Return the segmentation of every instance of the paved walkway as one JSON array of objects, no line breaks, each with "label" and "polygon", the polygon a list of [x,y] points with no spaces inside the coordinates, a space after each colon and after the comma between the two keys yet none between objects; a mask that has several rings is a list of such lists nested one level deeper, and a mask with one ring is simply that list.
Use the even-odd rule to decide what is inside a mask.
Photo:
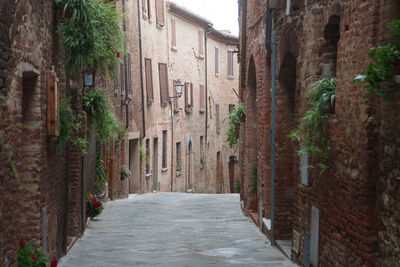
[{"label": "paved walkway", "polygon": [[120,200],[107,203],[105,209],[96,221],[90,222],[84,236],[78,240],[67,256],[62,258],[59,266],[71,267],[102,266],[209,266],[295,266],[275,248],[271,247],[265,236],[241,213],[238,195],[218,195],[167,193],[158,193],[133,196],[128,200]]}]

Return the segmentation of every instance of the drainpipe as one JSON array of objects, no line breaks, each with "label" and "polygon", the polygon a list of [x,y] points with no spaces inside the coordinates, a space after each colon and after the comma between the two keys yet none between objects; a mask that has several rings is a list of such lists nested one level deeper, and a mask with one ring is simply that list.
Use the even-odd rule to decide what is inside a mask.
[{"label": "drainpipe", "polygon": [[[271,244],[274,245],[275,243],[275,238],[274,234],[275,230],[275,146],[276,124],[276,76],[277,54],[277,34],[276,29],[273,30],[272,53],[272,87],[271,120]],[[275,20],[276,11],[272,11],[270,14],[272,15],[272,20],[276,21]],[[275,7],[269,6],[269,8],[277,8]]]},{"label": "drainpipe", "polygon": [[145,113],[144,94],[144,90],[143,71],[143,66],[142,43],[141,24],[140,14],[140,10],[139,1],[137,1],[138,19],[139,40],[139,50],[140,60],[139,65],[140,63],[140,74],[141,90],[142,118],[142,125],[143,129],[142,130],[142,134],[141,138],[143,138],[146,136],[145,119]]}]

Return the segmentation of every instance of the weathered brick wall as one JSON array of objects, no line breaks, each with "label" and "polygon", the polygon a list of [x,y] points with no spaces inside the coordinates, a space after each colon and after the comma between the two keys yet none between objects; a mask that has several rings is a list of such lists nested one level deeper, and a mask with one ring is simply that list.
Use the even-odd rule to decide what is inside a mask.
[{"label": "weathered brick wall", "polygon": [[[389,20],[385,14],[395,15],[399,3],[387,1],[354,1],[345,2],[335,1],[307,1],[307,6],[297,5],[304,2],[293,2],[290,14],[286,15],[286,1],[280,2],[276,24],[278,36],[277,93],[277,114],[275,209],[275,239],[291,239],[293,229],[300,233],[300,253],[292,252],[292,258],[301,264],[303,257],[303,237],[310,234],[311,206],[318,207],[320,214],[319,239],[319,263],[324,266],[373,266],[378,256],[378,264],[385,265],[398,263],[398,238],[395,231],[398,220],[395,214],[398,201],[397,160],[398,141],[395,126],[398,95],[392,95],[395,100],[390,106],[379,101],[364,99],[365,89],[353,85],[352,81],[356,74],[363,73],[369,61],[366,55],[370,48],[379,45],[384,39],[383,24]],[[337,47],[336,75],[337,79],[337,89],[335,114],[329,114],[328,129],[331,145],[331,152],[329,160],[329,170],[320,177],[317,169],[308,169],[309,186],[302,186],[300,176],[300,159],[292,154],[299,149],[289,142],[287,135],[304,113],[305,92],[311,81],[310,77],[331,75],[327,69],[331,59],[326,55],[330,48],[325,43],[324,30],[330,31],[339,18],[338,26],[340,35]],[[255,11],[266,7],[266,1],[245,1],[247,5],[247,15],[241,14],[241,23],[246,23],[246,31],[241,26],[241,42],[242,67],[241,83],[243,87],[241,94],[247,104],[251,104],[249,78],[256,72],[258,121],[257,146],[258,166],[263,169],[261,182],[265,182],[265,190],[258,188],[258,197],[264,201],[266,212],[265,217],[269,217],[270,146],[269,142],[270,116],[270,57],[265,48],[265,17]],[[241,154],[247,166],[250,157],[254,157],[254,153],[249,148],[249,132],[246,128],[255,126],[246,118]],[[242,195],[247,211],[254,197],[247,189]],[[243,181],[245,188],[252,179],[242,164]],[[252,58],[256,69],[249,71]],[[315,165],[318,161],[308,162]]]}]

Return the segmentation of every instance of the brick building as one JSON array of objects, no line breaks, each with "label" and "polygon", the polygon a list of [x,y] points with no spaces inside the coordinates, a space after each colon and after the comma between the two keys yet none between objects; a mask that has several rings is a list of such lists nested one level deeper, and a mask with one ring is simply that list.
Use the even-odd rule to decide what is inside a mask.
[{"label": "brick building", "polygon": [[[233,181],[235,165],[234,154],[225,143],[230,104],[236,104],[238,99],[233,88],[237,91],[238,77],[238,65],[233,52],[236,48],[237,38],[213,29],[211,22],[172,2],[142,0],[141,5],[142,63],[146,95],[145,118],[146,134],[143,144],[146,155],[144,184],[142,182],[142,192],[161,191],[230,192],[229,181],[229,165],[231,165],[231,176]],[[182,85],[182,94],[179,98],[174,87],[179,81]],[[215,73],[215,59],[219,65],[220,74]],[[220,57],[215,56],[215,48],[220,49]],[[214,163],[218,161],[218,168]],[[227,163],[230,157],[231,164]]]},{"label": "brick building", "polygon": [[103,81],[99,74],[95,84],[97,88],[105,86],[111,94],[113,107],[118,118],[126,124],[126,133],[121,143],[109,140],[111,149],[106,149],[96,145],[95,132],[84,119],[83,124],[86,128],[87,154],[83,155],[79,149],[69,144],[61,147],[56,146],[60,129],[59,122],[59,100],[68,97],[72,97],[73,109],[82,114],[83,76],[79,75],[73,79],[67,79],[64,67],[65,57],[61,38],[56,32],[58,14],[53,0],[29,1],[11,1],[5,0],[0,3],[0,135],[0,266],[16,266],[17,258],[18,240],[31,242],[50,259],[57,258],[66,253],[67,248],[74,239],[82,235],[86,224],[85,193],[94,191],[95,163],[95,155],[101,151],[107,160],[109,176],[109,192],[112,199],[126,196],[129,191],[129,181],[120,182],[120,168],[122,164],[136,166],[133,158],[139,153],[137,143],[142,131],[141,107],[142,99],[140,82],[139,53],[137,6],[137,1],[119,1],[118,6],[131,12],[129,19],[125,19],[125,25],[121,25],[129,35],[126,39],[127,56],[120,59],[125,79],[118,74],[118,83],[110,77]]},{"label": "brick building", "polygon": [[[399,224],[398,210],[399,200],[399,153],[398,124],[400,92],[391,92],[392,103],[388,104],[375,98],[365,99],[366,90],[352,82],[356,75],[364,72],[370,61],[365,53],[386,41],[385,24],[398,16],[400,9],[399,1],[334,1],[277,1],[276,18],[272,19],[272,12],[267,11],[267,0],[243,0],[239,2],[240,16],[240,97],[246,108],[246,120],[241,130],[241,147],[240,151],[242,184],[241,198],[245,212],[258,212],[260,223],[272,240],[276,240],[278,245],[288,241],[292,248],[286,253],[299,264],[318,266],[396,266],[399,262],[399,237],[395,230]],[[331,145],[328,170],[320,176],[316,168],[307,168],[314,163],[304,153],[302,158],[296,155],[297,148],[289,139],[288,135],[297,125],[305,110],[306,90],[314,76],[319,76],[338,79],[334,111],[330,112],[328,122],[328,135]],[[275,184],[271,188],[271,126],[272,100],[271,96],[273,57],[266,47],[269,19],[277,34],[276,139],[275,152]],[[257,167],[257,192],[250,189],[254,183],[252,165]],[[271,207],[271,198],[275,204]]]}]

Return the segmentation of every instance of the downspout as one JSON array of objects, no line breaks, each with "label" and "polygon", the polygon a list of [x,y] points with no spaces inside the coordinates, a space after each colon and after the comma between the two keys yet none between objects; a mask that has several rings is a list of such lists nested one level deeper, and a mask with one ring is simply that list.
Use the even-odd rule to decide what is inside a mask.
[{"label": "downspout", "polygon": [[142,50],[142,40],[141,27],[140,10],[139,1],[137,1],[138,19],[139,40],[139,45],[140,65],[140,74],[141,90],[142,118],[142,134],[141,138],[143,138],[146,136],[145,119],[145,114],[144,95],[144,91],[143,72],[143,64],[142,59],[143,61]]}]

